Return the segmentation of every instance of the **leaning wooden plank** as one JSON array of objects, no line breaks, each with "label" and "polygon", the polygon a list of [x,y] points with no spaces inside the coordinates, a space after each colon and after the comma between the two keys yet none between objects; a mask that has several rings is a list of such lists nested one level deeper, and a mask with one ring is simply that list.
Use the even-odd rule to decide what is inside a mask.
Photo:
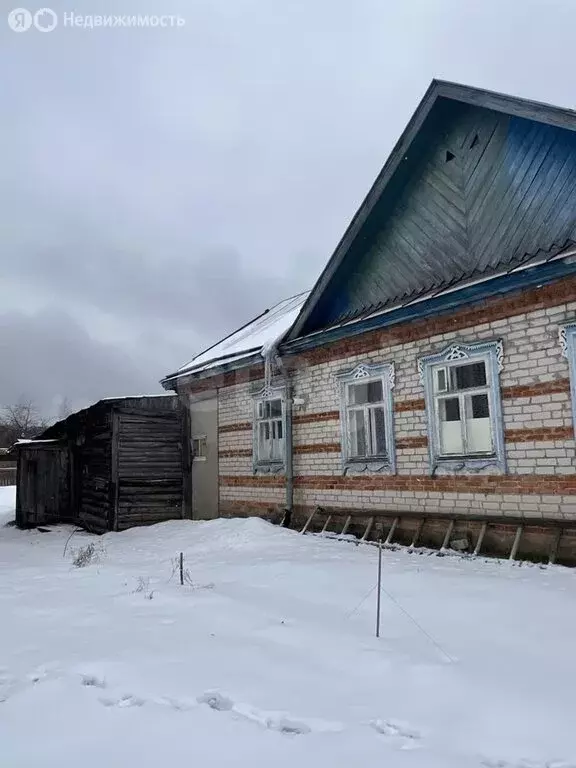
[{"label": "leaning wooden plank", "polygon": [[352,519],[352,515],[349,515],[346,520],[343,528],[340,535],[342,536],[346,534],[350,525]]},{"label": "leaning wooden plank", "polygon": [[393,521],[392,525],[389,531],[386,539],[384,543],[387,545],[391,544],[393,536],[399,521],[399,517],[395,517]]},{"label": "leaning wooden plank", "polygon": [[366,542],[373,526],[375,518],[373,517],[372,516],[369,520],[361,540],[362,542]]},{"label": "leaning wooden plank", "polygon": [[483,522],[475,547],[473,554],[476,556],[479,554],[487,528],[487,522]]},{"label": "leaning wooden plank", "polygon": [[419,522],[413,538],[412,542],[410,546],[411,548],[415,548],[417,546],[425,521],[423,517]]},{"label": "leaning wooden plank", "polygon": [[555,563],[557,556],[563,529],[559,528],[554,535],[553,540],[551,546],[550,553],[548,561],[551,565]]},{"label": "leaning wooden plank", "polygon": [[445,550],[449,547],[450,540],[454,526],[454,519],[451,519],[449,522],[444,539],[442,545],[441,550]]},{"label": "leaning wooden plank", "polygon": [[301,534],[305,534],[307,531],[316,513],[318,508],[315,508],[311,513],[308,518],[302,530],[301,529]]},{"label": "leaning wooden plank", "polygon": [[509,560],[515,560],[519,546],[521,537],[523,530],[523,525],[519,525],[516,530],[516,532],[514,540],[511,551],[509,556]]},{"label": "leaning wooden plank", "polygon": [[332,518],[332,516],[333,515],[329,514],[326,520],[322,529],[321,533],[324,534],[327,530]]}]

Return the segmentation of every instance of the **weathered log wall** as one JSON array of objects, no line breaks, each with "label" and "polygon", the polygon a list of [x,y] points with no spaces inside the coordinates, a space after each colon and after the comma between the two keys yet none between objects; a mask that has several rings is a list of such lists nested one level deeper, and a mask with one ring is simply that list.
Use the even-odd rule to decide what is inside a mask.
[{"label": "weathered log wall", "polygon": [[112,412],[111,408],[95,408],[90,410],[79,434],[75,436],[76,447],[74,466],[74,471],[80,474],[80,490],[75,521],[81,526],[99,533],[110,529],[111,506],[110,501],[111,466]]},{"label": "weathered log wall", "polygon": [[117,452],[118,462],[117,529],[121,530],[136,525],[151,524],[171,519],[180,519],[183,515],[183,412],[179,409],[157,409],[153,411],[133,409],[119,409],[119,432]]},{"label": "weathered log wall", "polygon": [[68,509],[69,488],[68,477],[68,452],[65,446],[59,447],[52,446],[40,448],[28,447],[21,449],[20,456],[19,479],[17,486],[16,513],[16,523],[22,527],[33,527],[62,521],[61,509]]}]

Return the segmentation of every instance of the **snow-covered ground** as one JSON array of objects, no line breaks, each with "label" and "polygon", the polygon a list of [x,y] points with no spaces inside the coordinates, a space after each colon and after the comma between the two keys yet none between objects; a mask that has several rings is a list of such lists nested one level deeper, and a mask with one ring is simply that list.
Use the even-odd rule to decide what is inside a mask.
[{"label": "snow-covered ground", "polygon": [[[576,572],[558,567],[544,568],[395,551],[383,553],[382,638],[374,638],[375,608],[376,548],[283,531],[258,520],[195,523],[175,522],[98,538],[77,532],[64,548],[72,528],[25,532],[3,525],[12,516],[13,488],[0,493],[0,586],[0,766],[8,768],[95,768],[179,766],[313,767],[466,768],[474,766],[556,768],[576,767],[575,703],[576,663]],[[95,541],[98,560],[82,568],[72,566],[73,552]],[[192,583],[181,587],[172,561],[181,550]]]}]

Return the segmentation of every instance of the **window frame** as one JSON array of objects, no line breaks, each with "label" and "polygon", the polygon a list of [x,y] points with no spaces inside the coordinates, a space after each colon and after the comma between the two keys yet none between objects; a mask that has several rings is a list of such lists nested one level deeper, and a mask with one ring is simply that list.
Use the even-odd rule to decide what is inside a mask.
[{"label": "window frame", "polygon": [[[421,357],[418,361],[418,369],[421,381],[424,387],[430,471],[433,476],[439,469],[449,472],[468,471],[481,471],[490,467],[506,473],[506,461],[500,383],[500,375],[503,365],[503,346],[501,340],[473,344],[453,343],[438,353]],[[462,406],[468,396],[479,393],[488,395],[488,403],[493,450],[489,452],[464,453],[461,455],[443,454],[441,450],[440,434],[439,401],[451,396],[458,399],[461,415],[460,421],[465,423],[466,419]],[[449,368],[484,361],[486,377],[486,385],[455,391],[452,395],[449,388]],[[445,377],[446,389],[439,393],[434,386],[435,371],[445,367],[447,372]]]},{"label": "window frame", "polygon": [[[207,435],[205,434],[196,434],[191,436],[191,446],[192,458],[193,462],[206,461],[208,448]],[[201,454],[196,454],[194,451],[194,443],[203,441],[207,453]]]},{"label": "window frame", "polygon": [[[343,473],[372,471],[392,474],[396,473],[396,453],[394,435],[394,420],[392,391],[395,384],[395,370],[394,363],[372,364],[362,363],[335,376],[340,385],[340,414],[341,454]],[[349,427],[349,413],[353,410],[360,410],[364,412],[366,419],[366,413],[373,410],[375,406],[381,406],[384,411],[384,436],[386,448],[386,453],[381,456],[376,455],[356,456],[352,454],[351,437],[351,431]],[[348,400],[348,390],[350,385],[371,383],[375,381],[381,381],[382,387],[382,400],[377,403],[368,403],[350,407]]]},{"label": "window frame", "polygon": [[[253,395],[253,472],[280,472],[285,471],[286,461],[286,398],[285,387],[267,387]],[[282,454],[280,458],[270,459],[262,459],[260,456],[260,447],[259,436],[260,424],[265,422],[280,421],[282,425]],[[263,418],[259,416],[259,406],[266,402],[274,401],[281,400],[281,414],[280,418],[276,417]]]},{"label": "window frame", "polygon": [[576,438],[576,321],[563,326],[559,330],[559,338],[561,346],[562,356],[566,358],[568,362],[573,420],[574,437]]}]

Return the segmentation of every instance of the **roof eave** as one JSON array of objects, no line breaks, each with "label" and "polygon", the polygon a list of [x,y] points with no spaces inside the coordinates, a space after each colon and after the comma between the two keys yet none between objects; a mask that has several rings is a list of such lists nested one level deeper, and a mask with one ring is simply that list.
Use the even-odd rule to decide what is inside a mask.
[{"label": "roof eave", "polygon": [[574,258],[574,248],[541,264],[529,264],[512,269],[508,272],[496,274],[487,279],[473,281],[469,284],[443,291],[439,295],[426,297],[391,309],[315,332],[287,342],[281,347],[281,353],[287,355],[297,354],[329,343],[393,325],[410,322],[430,316],[451,311],[496,295],[504,295],[520,289],[551,283],[563,278],[576,275],[576,262]]},{"label": "roof eave", "polygon": [[194,371],[178,373],[167,377],[161,380],[160,383],[165,390],[177,392],[193,382],[212,378],[227,373],[240,370],[251,367],[256,364],[263,364],[263,359],[259,352],[257,352],[235,362],[226,364],[226,363],[195,372]]}]

